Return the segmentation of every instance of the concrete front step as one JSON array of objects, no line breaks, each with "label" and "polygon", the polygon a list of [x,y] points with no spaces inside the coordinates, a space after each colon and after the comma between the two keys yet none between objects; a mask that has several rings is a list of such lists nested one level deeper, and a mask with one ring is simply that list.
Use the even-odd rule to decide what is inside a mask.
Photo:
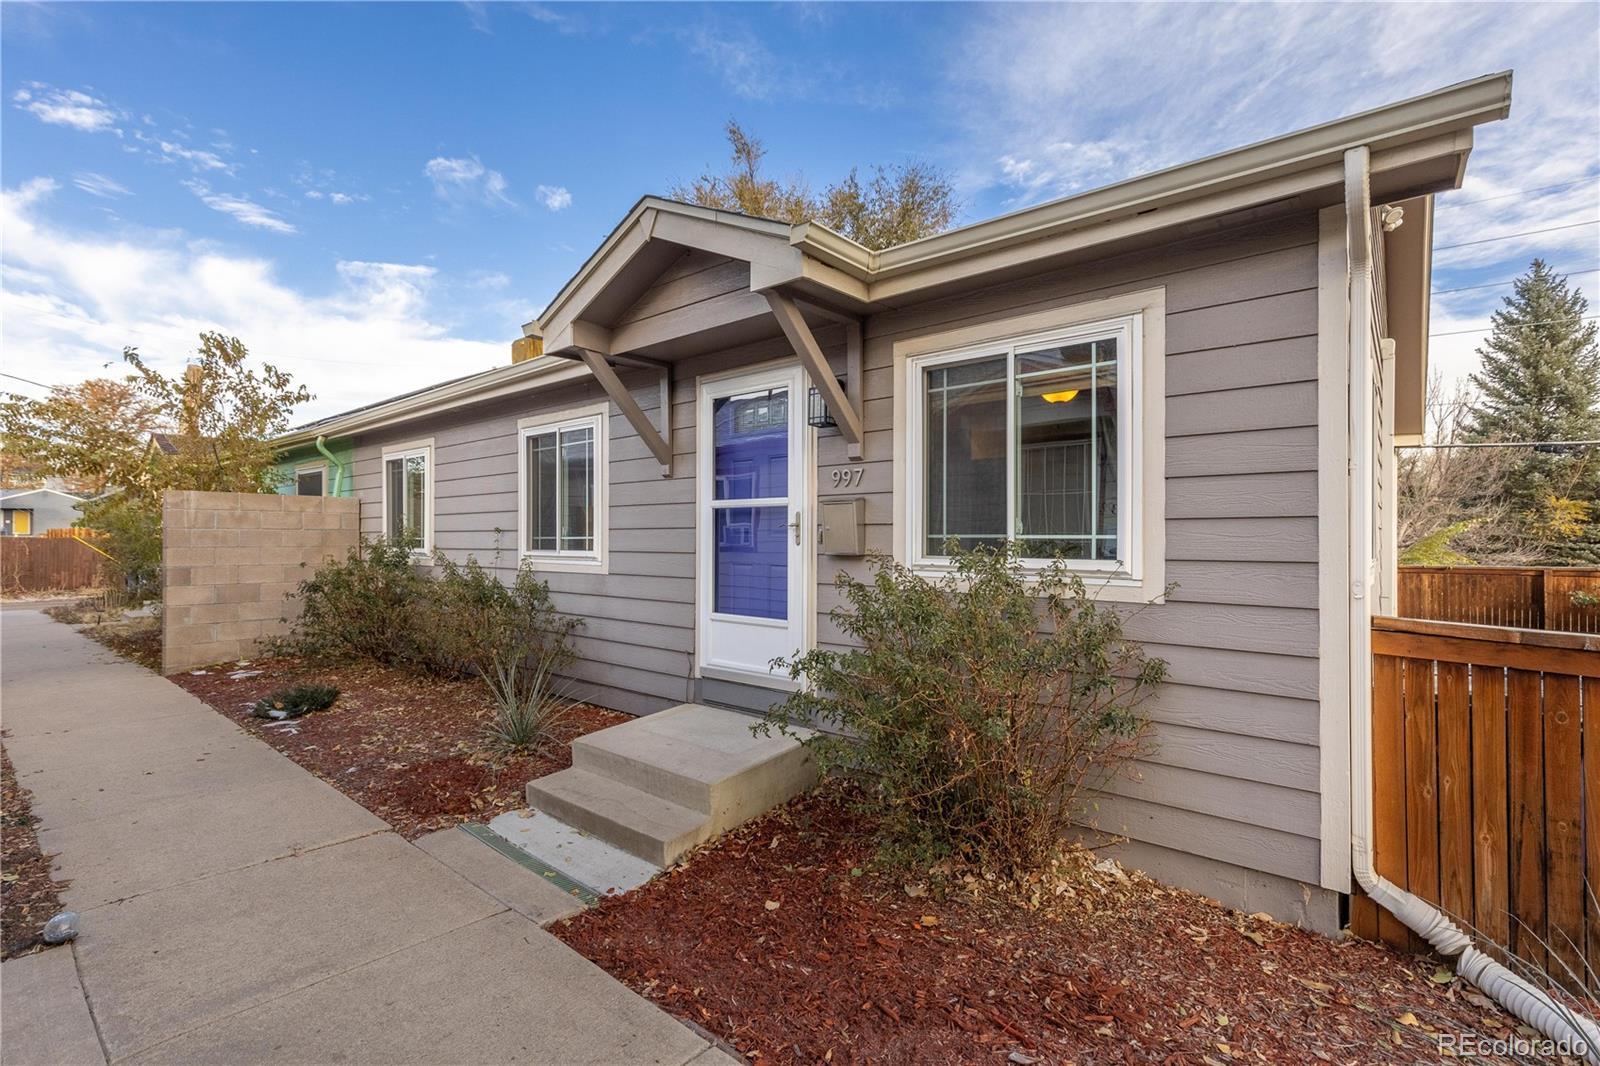
[{"label": "concrete front step", "polygon": [[687,704],[590,734],[572,741],[573,768],[528,784],[529,804],[646,860],[666,866],[695,844],[721,833],[785,801],[814,784],[818,773],[809,751],[794,738],[752,735],[753,717],[732,711],[695,704]]},{"label": "concrete front step", "polygon": [[676,804],[630,786],[577,767],[573,767],[529,782],[526,790],[529,805],[647,861],[664,866],[712,835],[709,815]]},{"label": "concrete front step", "polygon": [[685,704],[581,737],[572,742],[573,765],[613,779],[685,807],[709,814],[717,834],[781,803],[816,782],[816,771],[809,751],[794,739],[783,735],[757,736],[751,731],[757,720],[738,712],[696,704]]}]

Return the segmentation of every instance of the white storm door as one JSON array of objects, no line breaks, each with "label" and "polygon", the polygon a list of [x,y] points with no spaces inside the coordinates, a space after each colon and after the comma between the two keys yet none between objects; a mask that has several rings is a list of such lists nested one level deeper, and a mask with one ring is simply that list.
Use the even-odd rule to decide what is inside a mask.
[{"label": "white storm door", "polygon": [[711,380],[701,384],[698,418],[699,508],[699,649],[702,674],[731,674],[754,683],[789,685],[786,671],[771,668],[773,658],[794,656],[804,645],[806,515],[802,514],[809,484],[805,462],[804,393],[800,368],[796,366]]}]

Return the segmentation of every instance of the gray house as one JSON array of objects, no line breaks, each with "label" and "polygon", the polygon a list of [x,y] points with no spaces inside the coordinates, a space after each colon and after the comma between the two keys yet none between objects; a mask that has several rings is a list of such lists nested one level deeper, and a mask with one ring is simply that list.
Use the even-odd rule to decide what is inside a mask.
[{"label": "gray house", "polygon": [[417,550],[477,559],[506,573],[530,559],[565,610],[586,620],[573,673],[587,699],[640,715],[689,701],[760,710],[791,684],[767,666],[772,657],[843,639],[829,619],[837,571],[864,572],[863,552],[880,552],[937,574],[946,537],[972,544],[1019,538],[1030,555],[1068,555],[1104,601],[1155,604],[1132,621],[1131,634],[1170,663],[1170,681],[1151,705],[1157,750],[1098,800],[1099,828],[1125,836],[1124,861],[1244,908],[1335,930],[1352,875],[1353,802],[1359,815],[1372,616],[1392,603],[1395,563],[1392,444],[1423,431],[1434,195],[1460,186],[1476,126],[1508,115],[1510,76],[1501,74],[878,252],[814,224],[792,225],[646,197],[635,206],[525,332],[536,357],[305,426],[280,443],[354,445],[348,475],[367,536],[415,530]]},{"label": "gray house", "polygon": [[70,527],[83,516],[77,508],[83,498],[66,492],[47,488],[15,490],[0,496],[0,514],[3,518],[0,535],[11,536],[40,536],[51,530]]}]

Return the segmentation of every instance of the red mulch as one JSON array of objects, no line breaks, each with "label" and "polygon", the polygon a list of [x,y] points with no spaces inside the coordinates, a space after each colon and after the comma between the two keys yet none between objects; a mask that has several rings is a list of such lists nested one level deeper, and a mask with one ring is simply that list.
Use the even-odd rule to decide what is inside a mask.
[{"label": "red mulch", "polygon": [[[483,730],[494,714],[491,698],[481,681],[444,681],[376,665],[314,666],[293,658],[267,658],[172,676],[173,681],[366,807],[409,839],[465,821],[485,821],[502,812],[524,807],[527,781],[570,766],[569,740],[630,719],[625,715],[585,705],[566,721],[559,749],[533,754],[513,753],[484,739]],[[274,724],[251,715],[254,703],[276,689],[299,682],[317,682],[336,685],[341,693],[332,707],[285,724]],[[261,671],[252,677],[231,678],[236,671]]]},{"label": "red mulch", "polygon": [[830,794],[807,796],[698,851],[687,864],[625,896],[611,898],[553,929],[571,946],[664,1008],[707,1028],[759,1062],[970,1063],[1413,1063],[1440,1058],[1433,1033],[1473,1033],[1486,1039],[1513,1035],[1515,1020],[1433,962],[1355,940],[1338,941],[1228,910],[1213,902],[1081,856],[1074,886],[1035,911],[949,877],[949,892],[871,869],[870,826]]},{"label": "red mulch", "polygon": [[38,937],[46,921],[61,909],[60,892],[67,884],[53,879],[51,858],[40,851],[35,829],[36,819],[31,812],[30,793],[19,785],[7,752],[0,746],[0,872],[0,958],[8,959],[29,953],[45,945]]}]

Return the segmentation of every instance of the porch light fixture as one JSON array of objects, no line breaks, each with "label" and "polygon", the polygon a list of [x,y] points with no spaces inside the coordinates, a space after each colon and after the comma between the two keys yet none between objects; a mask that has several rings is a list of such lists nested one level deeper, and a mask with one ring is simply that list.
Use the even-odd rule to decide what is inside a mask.
[{"label": "porch light fixture", "polygon": [[[830,412],[817,387],[813,386],[808,391],[807,420],[809,427],[822,429],[837,427],[837,422]],[[845,384],[844,378],[836,378],[842,390]]]},{"label": "porch light fixture", "polygon": [[1080,390],[1076,389],[1069,389],[1054,392],[1042,393],[1040,398],[1049,403],[1066,403],[1070,402],[1078,395]]}]

